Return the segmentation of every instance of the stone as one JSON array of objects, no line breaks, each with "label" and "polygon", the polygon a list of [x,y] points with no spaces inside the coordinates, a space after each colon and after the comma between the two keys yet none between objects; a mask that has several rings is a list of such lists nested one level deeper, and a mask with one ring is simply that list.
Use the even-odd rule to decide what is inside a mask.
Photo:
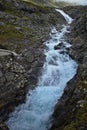
[{"label": "stone", "polygon": [[3,75],[3,74],[1,70],[0,73],[0,79]]},{"label": "stone", "polygon": [[0,130],[9,130],[9,129],[6,124],[2,121],[0,119]]},{"label": "stone", "polygon": [[54,46],[54,48],[55,50],[60,49],[62,49],[64,47],[63,43],[59,43],[59,44]]}]

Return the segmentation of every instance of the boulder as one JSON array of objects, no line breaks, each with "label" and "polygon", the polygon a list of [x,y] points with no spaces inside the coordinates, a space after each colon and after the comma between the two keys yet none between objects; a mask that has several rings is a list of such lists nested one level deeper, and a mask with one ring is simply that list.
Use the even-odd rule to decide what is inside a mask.
[{"label": "boulder", "polygon": [[56,50],[61,49],[64,47],[63,43],[59,43],[59,44],[54,46],[55,51]]}]

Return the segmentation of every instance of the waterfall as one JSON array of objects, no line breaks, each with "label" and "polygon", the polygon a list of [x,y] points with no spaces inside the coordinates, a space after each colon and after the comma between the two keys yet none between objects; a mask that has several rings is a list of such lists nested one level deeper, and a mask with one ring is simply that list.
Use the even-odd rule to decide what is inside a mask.
[{"label": "waterfall", "polygon": [[[42,73],[42,74],[39,78],[38,84],[34,90],[29,91],[27,95],[26,102],[23,104],[17,107],[13,113],[10,116],[7,122],[6,122],[10,130],[47,130],[51,125],[51,116],[53,112],[55,104],[56,104],[58,100],[61,96],[66,85],[69,80],[73,78],[73,77],[76,73],[77,67],[77,65],[75,61],[71,59],[67,53],[67,49],[71,47],[71,46],[64,38],[65,34],[70,32],[69,31],[70,23],[72,22],[72,18],[71,18],[61,10],[56,9],[56,11],[60,12],[64,17],[66,19],[67,25],[63,25],[63,28],[59,31],[58,32],[54,26],[52,29],[50,35],[51,38],[43,44],[47,45],[46,46],[46,50],[45,48],[44,52],[46,56],[46,60],[43,66]],[[57,50],[53,48],[57,45],[60,45],[61,42],[61,47]]]}]

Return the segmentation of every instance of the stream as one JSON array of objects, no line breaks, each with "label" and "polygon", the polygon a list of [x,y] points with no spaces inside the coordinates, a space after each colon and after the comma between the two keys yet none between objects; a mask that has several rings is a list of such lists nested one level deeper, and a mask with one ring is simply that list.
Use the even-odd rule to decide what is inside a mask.
[{"label": "stream", "polygon": [[[44,52],[46,56],[46,60],[43,66],[42,70],[42,74],[39,78],[38,84],[35,88],[35,89],[28,92],[25,103],[17,107],[14,112],[10,115],[8,121],[6,122],[10,130],[49,130],[47,129],[51,127],[51,116],[54,110],[54,107],[63,93],[63,91],[66,86],[67,82],[73,78],[76,73],[77,67],[77,65],[75,61],[71,59],[67,53],[67,48],[68,50],[71,46],[65,39],[65,34],[70,33],[69,29],[71,22],[72,24],[73,19],[71,18],[65,13],[62,10],[56,9],[56,11],[63,15],[67,23],[66,25],[62,25],[62,29],[59,31],[58,32],[54,26],[52,29],[50,35],[50,39],[44,43],[46,46],[46,50],[45,48]],[[58,50],[54,49],[55,46],[61,44],[61,46]]]}]

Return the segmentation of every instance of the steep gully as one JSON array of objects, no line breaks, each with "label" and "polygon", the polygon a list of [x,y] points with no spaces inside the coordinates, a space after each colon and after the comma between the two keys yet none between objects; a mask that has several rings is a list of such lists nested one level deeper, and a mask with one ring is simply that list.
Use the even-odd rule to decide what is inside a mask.
[{"label": "steep gully", "polygon": [[[75,61],[71,59],[67,53],[67,49],[71,47],[71,45],[65,41],[64,37],[66,33],[69,33],[69,29],[70,25],[73,20],[66,14],[61,10],[57,9],[55,10],[57,11],[63,15],[67,23],[67,24],[62,26],[64,27],[59,31],[58,32],[54,26],[52,29],[50,35],[51,38],[43,44],[47,45],[46,46],[46,48],[44,52],[46,56],[46,60],[43,67],[42,72],[42,74],[39,79],[37,87],[33,90],[29,91],[26,98],[26,102],[15,109],[15,110],[10,116],[7,122],[6,122],[10,130],[46,130],[51,127],[51,119],[50,119],[54,109],[54,107],[58,100],[61,96],[66,85],[69,80],[73,78],[73,77],[76,73],[77,67],[77,65]],[[55,46],[60,44],[61,42],[63,47],[57,50],[54,49]]]}]

